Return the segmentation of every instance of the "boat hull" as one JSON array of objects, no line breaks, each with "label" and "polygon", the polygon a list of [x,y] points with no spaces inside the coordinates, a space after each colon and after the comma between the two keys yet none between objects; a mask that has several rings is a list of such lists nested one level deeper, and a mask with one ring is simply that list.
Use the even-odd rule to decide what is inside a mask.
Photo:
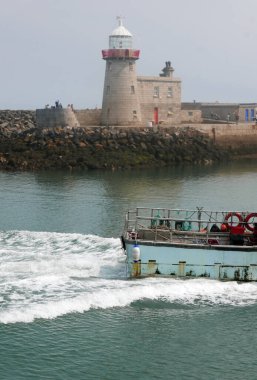
[{"label": "boat hull", "polygon": [[257,247],[217,246],[208,246],[169,244],[146,242],[137,242],[140,252],[140,258],[134,261],[133,250],[135,246],[135,241],[127,240],[123,240],[123,247],[127,256],[127,273],[129,277],[166,276],[172,276],[185,278],[194,277],[205,277],[222,280],[251,281],[257,281]]}]

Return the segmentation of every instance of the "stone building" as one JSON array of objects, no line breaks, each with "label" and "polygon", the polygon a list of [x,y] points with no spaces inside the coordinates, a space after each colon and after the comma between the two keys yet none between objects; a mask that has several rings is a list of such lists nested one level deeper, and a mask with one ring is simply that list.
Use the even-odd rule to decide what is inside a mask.
[{"label": "stone building", "polygon": [[160,76],[154,77],[137,76],[136,71],[136,60],[139,59],[140,51],[133,48],[132,34],[123,26],[121,18],[119,18],[119,26],[113,31],[109,37],[109,49],[102,51],[102,56],[106,63],[105,78],[103,95],[101,125],[130,125],[169,124],[180,123],[181,99],[181,80],[172,76],[174,71],[170,61],[166,62],[163,70]]},{"label": "stone building", "polygon": [[184,123],[225,123],[229,122],[236,123],[250,123],[256,121],[257,113],[257,103],[225,103],[215,102],[211,103],[201,102],[191,102],[186,103],[181,103],[181,122]]}]

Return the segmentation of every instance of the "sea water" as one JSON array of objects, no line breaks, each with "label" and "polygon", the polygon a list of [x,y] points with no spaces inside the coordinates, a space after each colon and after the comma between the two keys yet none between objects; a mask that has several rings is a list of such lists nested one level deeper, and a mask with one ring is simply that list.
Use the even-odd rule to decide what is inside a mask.
[{"label": "sea water", "polygon": [[139,206],[154,207],[186,208],[200,206],[206,209],[256,211],[257,165],[247,162],[207,167],[189,167],[185,168],[115,172],[84,172],[0,173],[0,341],[0,379],[209,379],[257,379],[256,347],[257,343],[257,283],[222,282],[206,279],[187,280],[155,278],[128,280],[126,276],[125,258],[121,248],[119,237],[122,231],[125,211]]}]

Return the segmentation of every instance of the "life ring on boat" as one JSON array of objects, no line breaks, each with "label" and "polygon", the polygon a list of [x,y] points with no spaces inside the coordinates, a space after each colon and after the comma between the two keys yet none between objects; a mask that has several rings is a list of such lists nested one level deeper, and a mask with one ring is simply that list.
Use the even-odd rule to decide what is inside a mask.
[{"label": "life ring on boat", "polygon": [[[229,227],[234,227],[241,226],[241,225],[243,221],[242,215],[240,213],[234,212],[230,212],[225,216],[224,221],[224,223],[223,224]],[[232,222],[228,222],[232,217],[236,217],[238,219],[238,223],[237,225],[233,225]]]},{"label": "life ring on boat", "polygon": [[248,230],[253,231],[254,231],[254,226],[251,226],[251,224],[253,224],[248,222],[252,219],[251,218],[257,217],[257,213],[251,213],[247,215],[245,219],[245,225]]}]

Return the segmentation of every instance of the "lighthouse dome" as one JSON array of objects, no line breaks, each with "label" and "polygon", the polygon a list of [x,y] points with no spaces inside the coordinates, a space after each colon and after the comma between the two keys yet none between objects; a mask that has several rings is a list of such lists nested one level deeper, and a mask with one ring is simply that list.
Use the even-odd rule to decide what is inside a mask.
[{"label": "lighthouse dome", "polygon": [[119,25],[116,29],[113,30],[109,37],[109,48],[112,49],[128,49],[132,48],[132,35],[123,25],[121,17],[118,17]]},{"label": "lighthouse dome", "polygon": [[113,30],[110,36],[127,36],[132,37],[132,35],[123,25],[121,17],[118,17],[119,25],[116,29]]}]

